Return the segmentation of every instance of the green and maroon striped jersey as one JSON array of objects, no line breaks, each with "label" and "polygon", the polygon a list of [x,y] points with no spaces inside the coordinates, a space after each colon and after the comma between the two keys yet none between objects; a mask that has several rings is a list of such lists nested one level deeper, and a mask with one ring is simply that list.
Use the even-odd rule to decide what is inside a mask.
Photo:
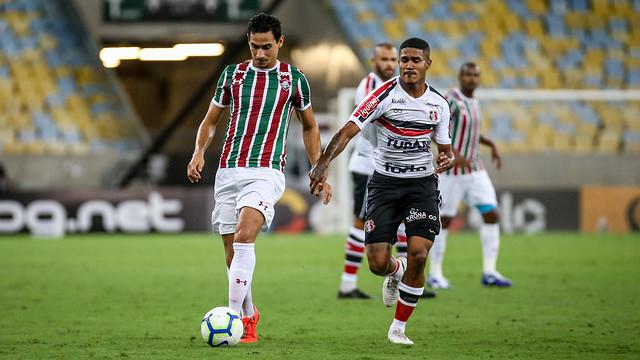
[{"label": "green and maroon striped jersey", "polygon": [[446,98],[449,104],[451,112],[450,129],[452,140],[451,145],[453,150],[457,150],[462,156],[470,161],[470,165],[465,167],[455,166],[445,174],[454,175],[468,174],[485,168],[479,156],[479,143],[481,124],[482,118],[479,103],[476,98],[467,98],[459,89],[455,88],[446,93]]},{"label": "green and maroon striped jersey", "polygon": [[311,105],[310,87],[304,74],[294,66],[279,62],[271,69],[254,68],[250,62],[239,64],[227,66],[218,81],[216,90],[212,102],[219,107],[230,107],[230,115],[219,165],[220,168],[246,167],[268,167],[283,171],[286,161],[286,141],[292,109],[305,110]]}]

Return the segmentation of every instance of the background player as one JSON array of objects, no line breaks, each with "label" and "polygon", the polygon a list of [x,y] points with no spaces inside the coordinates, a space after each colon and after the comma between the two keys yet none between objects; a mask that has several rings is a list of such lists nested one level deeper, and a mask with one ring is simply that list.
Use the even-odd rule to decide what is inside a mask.
[{"label": "background player", "polygon": [[[354,209],[353,207],[354,221],[345,245],[345,263],[338,294],[338,298],[368,299],[372,297],[357,288],[357,273],[361,264],[365,248],[364,243],[364,222],[367,181],[374,171],[374,150],[370,142],[361,135],[357,135],[355,148],[350,158],[349,167],[351,174],[354,188],[353,195]],[[375,46],[371,62],[372,71],[360,81],[355,94],[354,100],[356,107],[372,91],[395,75],[398,64],[397,50],[394,45],[387,43],[380,43]],[[406,256],[406,237],[403,230],[399,235],[396,245],[399,255]]]},{"label": "background player", "polygon": [[443,276],[442,264],[445,252],[448,228],[462,199],[469,206],[474,206],[482,213],[483,221],[480,230],[483,259],[483,273],[481,281],[484,286],[510,287],[512,282],[500,274],[496,269],[500,238],[495,190],[479,156],[480,144],[490,146],[492,159],[499,170],[502,163],[497,147],[491,140],[480,134],[482,118],[479,103],[472,95],[478,86],[480,79],[480,67],[471,61],[461,66],[459,74],[460,88],[452,88],[447,95],[452,115],[451,121],[452,147],[456,157],[455,166],[440,177],[440,189],[442,198],[441,211],[442,229],[435,242],[430,261],[428,284],[433,289],[448,289],[451,283]]},{"label": "background player", "polygon": [[[429,46],[425,40],[412,38],[401,43],[399,56],[400,76],[392,78],[367,96],[327,146],[323,154],[310,172],[312,193],[318,194],[327,177],[329,162],[338,155],[361,129],[374,126],[376,136],[373,144],[375,148],[375,171],[368,185],[367,208],[365,227],[365,241],[369,266],[375,274],[387,277],[383,284],[383,302],[388,306],[396,305],[395,317],[388,331],[388,339],[393,343],[410,345],[414,343],[405,336],[405,326],[423,291],[425,277],[424,269],[428,252],[440,228],[438,180],[434,172],[442,172],[452,168],[454,159],[451,151],[448,121],[450,116],[448,103],[439,93],[425,82],[426,72],[431,63]],[[396,239],[397,228],[403,220],[406,224],[406,230],[408,238],[408,257],[395,258],[391,256],[391,245]],[[432,166],[431,134],[434,133],[438,148],[437,169]]]},{"label": "background player", "polygon": [[[242,314],[245,327],[242,342],[254,342],[258,340],[257,329],[259,314],[253,305],[251,289],[256,260],[255,251],[255,240],[260,230],[267,230],[274,216],[274,205],[285,190],[284,168],[286,159],[286,139],[291,107],[295,109],[303,127],[303,137],[306,153],[312,165],[319,158],[321,150],[319,132],[311,106],[310,90],[306,77],[294,66],[278,61],[278,52],[284,42],[280,21],[274,16],[261,13],[249,19],[247,36],[252,58],[250,62],[227,66],[220,78],[208,111],[198,130],[194,152],[187,169],[188,178],[192,182],[199,182],[204,164],[204,153],[214,137],[216,125],[225,109],[230,106],[230,120],[225,137],[214,189],[215,203],[212,219],[214,231],[222,235],[227,260],[229,287],[229,307]],[[325,204],[330,200],[331,189],[324,181],[322,198]]]}]

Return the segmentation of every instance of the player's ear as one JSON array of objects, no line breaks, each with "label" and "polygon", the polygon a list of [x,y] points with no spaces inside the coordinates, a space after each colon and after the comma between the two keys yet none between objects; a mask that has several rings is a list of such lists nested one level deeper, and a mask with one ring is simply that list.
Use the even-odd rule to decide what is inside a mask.
[{"label": "player's ear", "polygon": [[284,42],[284,35],[281,35],[278,41],[277,40],[277,44],[279,48],[283,46]]},{"label": "player's ear", "polygon": [[432,61],[428,53],[425,60],[426,65],[426,69],[429,69],[432,63]]}]

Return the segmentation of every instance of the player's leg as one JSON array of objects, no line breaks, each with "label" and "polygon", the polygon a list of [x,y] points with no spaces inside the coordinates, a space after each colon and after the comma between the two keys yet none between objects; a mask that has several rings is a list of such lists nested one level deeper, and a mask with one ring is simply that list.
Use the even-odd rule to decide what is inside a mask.
[{"label": "player's leg", "polygon": [[338,294],[338,298],[345,299],[353,298],[358,299],[370,299],[369,295],[359,290],[357,286],[357,274],[362,262],[365,250],[364,239],[364,217],[366,205],[366,187],[369,176],[352,172],[352,177],[354,185],[354,221],[345,244],[345,261]]},{"label": "player's leg", "polygon": [[397,185],[397,180],[375,173],[368,184],[367,207],[366,220],[364,225],[366,250],[370,270],[375,274],[386,277],[382,289],[382,301],[387,306],[393,306],[398,297],[397,286],[406,266],[406,258],[402,257],[396,259],[391,256],[391,245],[396,239],[396,232],[402,220],[402,213],[396,203],[404,190]]},{"label": "player's leg", "polygon": [[405,336],[405,326],[413,312],[424,289],[425,278],[424,272],[429,251],[440,229],[439,199],[438,182],[436,175],[416,182],[407,187],[407,195],[401,199],[404,209],[403,213],[407,230],[408,242],[408,250],[407,267],[399,284],[399,298],[397,302],[395,316],[388,332],[388,338],[392,343],[410,345],[414,343]]},{"label": "player's leg", "polygon": [[497,200],[494,187],[486,171],[473,172],[473,181],[470,186],[469,193],[470,204],[472,204],[481,212],[483,219],[483,223],[480,228],[480,238],[482,247],[483,263],[483,273],[481,281],[484,286],[509,287],[512,285],[511,280],[507,279],[498,272],[496,266],[498,257],[500,242],[499,217],[497,210]]},{"label": "player's leg", "polygon": [[439,179],[439,188],[441,200],[440,209],[442,228],[436,237],[430,254],[429,265],[429,274],[427,282],[429,286],[434,289],[447,289],[451,286],[448,280],[443,273],[443,264],[446,248],[448,233],[448,228],[453,218],[457,214],[457,209],[464,195],[464,192],[460,183],[459,177],[451,175],[442,175]]}]

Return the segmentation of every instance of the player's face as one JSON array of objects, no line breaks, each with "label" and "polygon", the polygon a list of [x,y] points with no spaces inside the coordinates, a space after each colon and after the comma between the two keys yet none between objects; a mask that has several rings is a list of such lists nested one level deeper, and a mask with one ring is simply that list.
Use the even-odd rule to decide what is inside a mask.
[{"label": "player's face", "polygon": [[272,68],[276,63],[279,49],[283,46],[284,37],[282,36],[277,41],[274,37],[273,33],[269,31],[264,33],[250,33],[248,39],[250,50],[252,55],[253,65],[259,68]]},{"label": "player's face", "polygon": [[480,82],[480,71],[479,66],[464,66],[460,72],[459,77],[460,85],[461,89],[473,92],[478,86]]},{"label": "player's face", "polygon": [[427,69],[431,66],[431,60],[429,56],[429,53],[417,48],[405,48],[401,50],[399,58],[400,74],[400,79],[406,84],[417,84],[425,82],[426,74]]},{"label": "player's face", "polygon": [[390,79],[395,73],[398,65],[398,61],[397,52],[395,48],[387,48],[379,46],[375,48],[375,53],[372,59],[374,72],[384,81]]}]

